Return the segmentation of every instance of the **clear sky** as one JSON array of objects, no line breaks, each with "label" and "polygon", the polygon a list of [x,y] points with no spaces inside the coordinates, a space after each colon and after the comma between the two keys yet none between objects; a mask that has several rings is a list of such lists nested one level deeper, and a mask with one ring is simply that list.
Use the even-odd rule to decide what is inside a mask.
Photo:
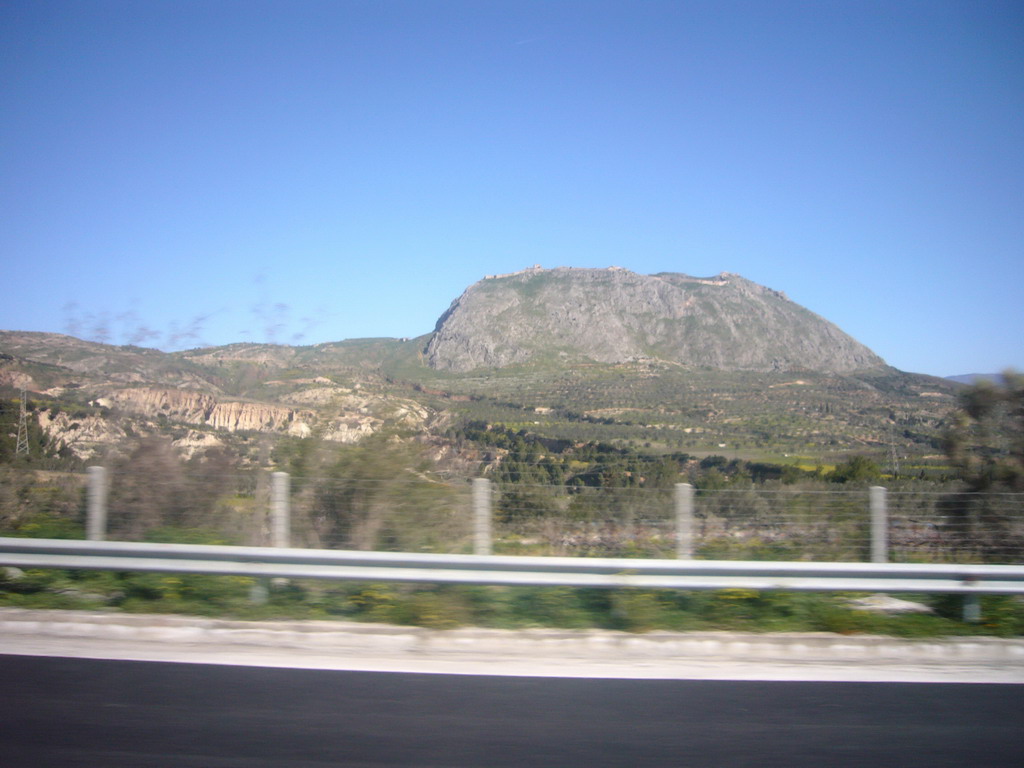
[{"label": "clear sky", "polygon": [[372,336],[415,336],[428,332],[453,299],[482,276],[531,266],[623,267],[641,273],[672,271],[704,276],[728,270],[774,288],[835,323],[900,369],[942,375],[1024,368],[1024,3],[1012,1],[659,0],[328,0],[1,0],[0,13],[0,256],[3,266],[0,328],[56,332],[170,349],[247,340],[308,343]]}]

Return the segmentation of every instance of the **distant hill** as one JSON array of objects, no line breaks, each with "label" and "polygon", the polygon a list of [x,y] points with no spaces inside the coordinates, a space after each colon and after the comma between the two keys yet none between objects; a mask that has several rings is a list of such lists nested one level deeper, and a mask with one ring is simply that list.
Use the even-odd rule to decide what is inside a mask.
[{"label": "distant hill", "polygon": [[427,363],[436,370],[466,371],[528,363],[562,365],[583,362],[617,364],[649,360],[724,371],[810,371],[833,373],[885,369],[882,359],[831,323],[788,299],[785,295],[728,272],[706,279],[673,273],[641,275],[622,269],[533,268],[516,273],[488,277],[469,287],[441,317],[426,348]]},{"label": "distant hill", "polygon": [[1002,374],[985,374],[973,373],[954,376],[944,377],[948,380],[958,383],[971,385],[983,380],[990,381],[996,383],[1002,383],[1004,379]]}]

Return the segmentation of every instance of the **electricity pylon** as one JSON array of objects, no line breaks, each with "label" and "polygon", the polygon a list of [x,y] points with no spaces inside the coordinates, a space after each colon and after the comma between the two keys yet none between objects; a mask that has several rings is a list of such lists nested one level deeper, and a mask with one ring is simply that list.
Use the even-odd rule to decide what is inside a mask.
[{"label": "electricity pylon", "polygon": [[27,404],[26,391],[22,388],[21,396],[15,456],[29,455],[29,447],[27,431]]},{"label": "electricity pylon", "polygon": [[890,429],[889,452],[889,463],[890,473],[896,478],[899,474],[899,460],[898,451],[896,443],[896,418],[894,414]]}]

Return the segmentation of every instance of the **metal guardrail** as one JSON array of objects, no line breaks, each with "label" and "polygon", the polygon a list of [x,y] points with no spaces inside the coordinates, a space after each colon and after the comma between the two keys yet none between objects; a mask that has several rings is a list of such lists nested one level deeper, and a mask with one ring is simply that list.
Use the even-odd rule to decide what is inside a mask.
[{"label": "metal guardrail", "polygon": [[546,586],[664,588],[696,590],[737,588],[763,590],[956,593],[971,596],[983,594],[1024,594],[1024,565],[1009,565],[667,560],[608,558],[580,558],[428,554],[94,541],[0,538],[0,565],[23,567],[218,574],[267,578],[295,578]]}]

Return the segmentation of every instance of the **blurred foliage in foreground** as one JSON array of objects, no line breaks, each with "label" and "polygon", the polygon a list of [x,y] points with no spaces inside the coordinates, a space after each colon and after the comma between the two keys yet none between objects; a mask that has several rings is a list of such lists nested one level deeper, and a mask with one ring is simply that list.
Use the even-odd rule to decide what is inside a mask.
[{"label": "blurred foliage in foreground", "polygon": [[[333,618],[447,628],[456,626],[606,628],[631,631],[678,630],[822,631],[920,636],[955,634],[1024,635],[1024,603],[1016,596],[987,596],[982,599],[983,619],[977,626],[959,622],[960,599],[947,596],[919,596],[935,613],[888,617],[849,608],[848,595],[726,590],[712,592],[341,583],[296,581],[271,588],[265,604],[251,600],[256,581],[245,577],[5,569],[0,571],[0,606],[110,609],[139,612],[170,612],[242,618]],[[512,490],[499,498],[495,513],[499,523],[525,525],[558,516],[586,525],[612,509],[629,511],[627,491],[667,492],[675,482],[691,481],[700,493],[724,490],[756,499],[755,487],[781,489],[806,486],[814,492],[881,482],[893,487],[899,480],[883,476],[878,464],[856,456],[826,472],[707,456],[698,460],[681,453],[645,457],[623,447],[541,439],[521,431],[470,422],[453,440],[470,440],[503,456],[492,476]],[[299,545],[413,551],[461,551],[469,538],[466,494],[440,472],[427,447],[382,435],[357,446],[327,446],[314,440],[280,444],[275,464],[290,471]],[[215,452],[201,461],[185,462],[160,438],[146,438],[110,466],[113,479],[109,505],[112,538],[199,543],[266,543],[267,473],[242,471],[233,456]],[[1024,381],[1009,373],[1002,385],[980,384],[965,391],[957,423],[948,436],[949,457],[959,475],[944,482],[915,478],[904,494],[938,490],[958,496],[980,491],[1017,491],[1024,487]],[[84,538],[85,489],[83,475],[0,466],[0,527],[5,535],[63,538]],[[976,516],[1002,543],[1014,538],[1020,519],[1019,509],[990,506]],[[704,556],[754,556],[764,541],[709,540]],[[798,556],[782,543],[766,555]],[[841,518],[819,514],[821,523],[833,528]],[[719,510],[722,521],[736,515],[731,508]]]},{"label": "blurred foliage in foreground", "polygon": [[982,596],[982,622],[968,625],[960,620],[962,604],[959,597],[939,595],[902,596],[928,605],[934,613],[888,616],[851,608],[853,594],[760,591],[741,589],[706,591],[483,586],[345,582],[289,581],[270,585],[265,603],[253,602],[252,592],[258,580],[246,577],[48,570],[29,570],[18,573],[0,570],[0,607],[114,610],[138,613],[174,613],[238,619],[330,619],[418,626],[437,629],[473,626],[512,629],[543,627],[583,629],[598,628],[632,632],[718,630],[767,632],[820,631],[848,634],[863,633],[913,637],[960,635],[1018,636],[1024,634],[1024,602],[1013,596]]}]

